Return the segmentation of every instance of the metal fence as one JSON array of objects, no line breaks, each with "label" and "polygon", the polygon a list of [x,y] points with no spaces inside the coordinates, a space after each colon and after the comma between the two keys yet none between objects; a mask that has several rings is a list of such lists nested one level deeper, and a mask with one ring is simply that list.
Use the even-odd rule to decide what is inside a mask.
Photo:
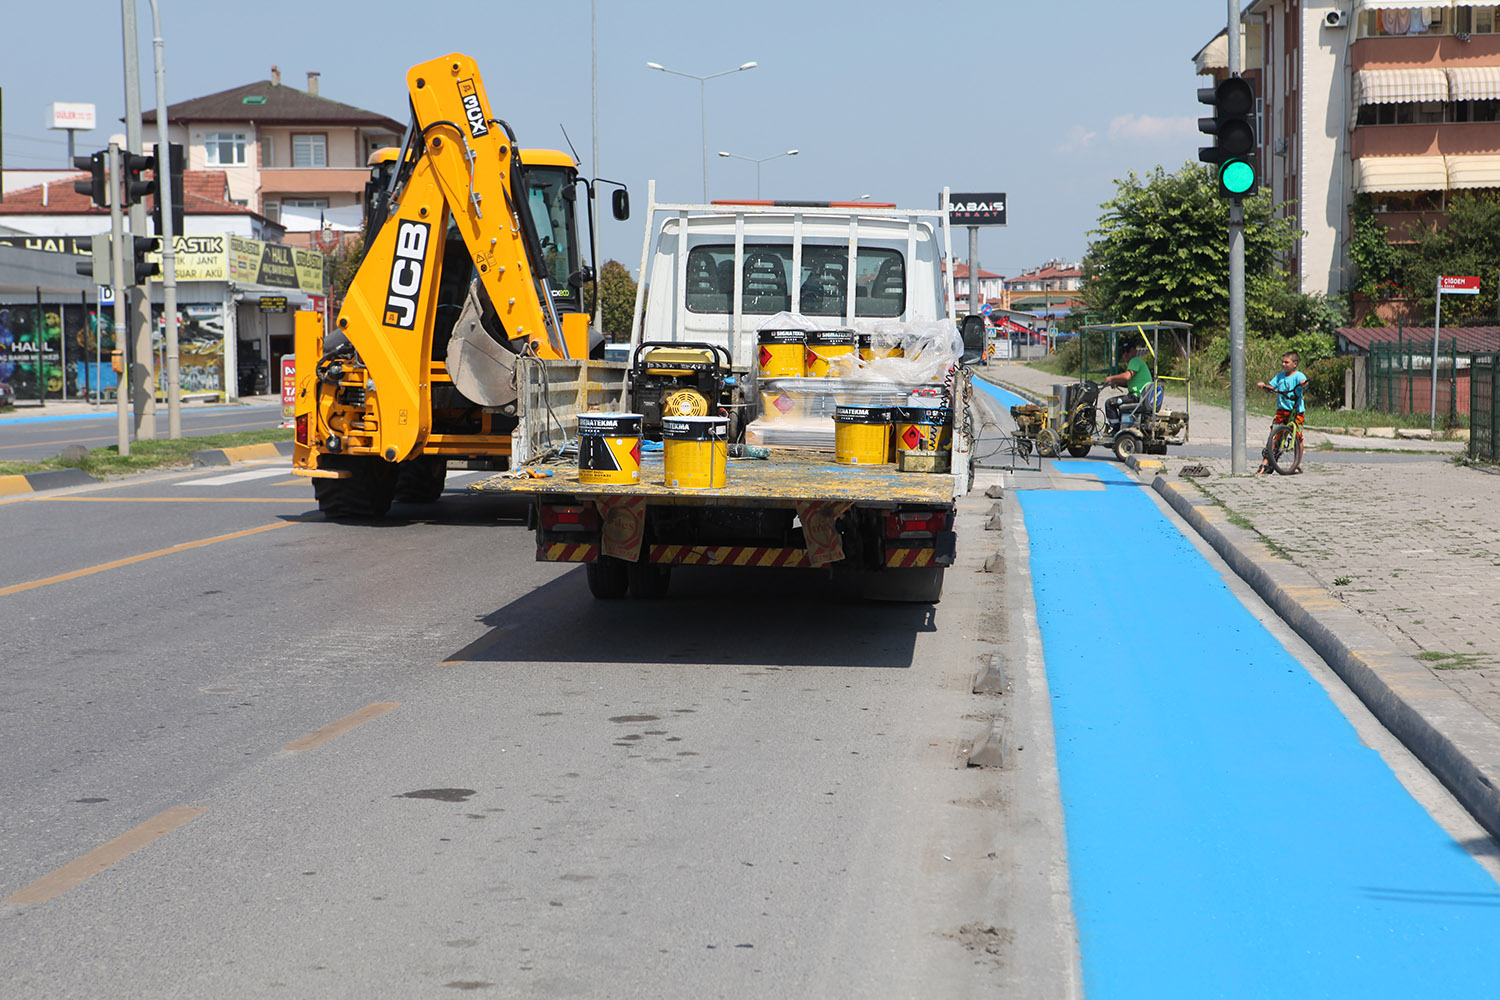
[{"label": "metal fence", "polygon": [[1500,461],[1500,440],[1497,436],[1497,427],[1500,423],[1500,352],[1479,352],[1470,356],[1469,406],[1470,430],[1469,457],[1475,460],[1495,462]]},{"label": "metal fence", "polygon": [[[1399,339],[1391,342],[1375,342],[1370,345],[1370,408],[1380,411],[1399,414],[1432,412],[1433,403],[1433,344]],[[1436,414],[1450,426],[1456,426],[1460,415],[1468,410],[1468,386],[1460,384],[1468,381],[1470,355],[1459,356],[1456,339],[1439,341],[1436,362]]]}]

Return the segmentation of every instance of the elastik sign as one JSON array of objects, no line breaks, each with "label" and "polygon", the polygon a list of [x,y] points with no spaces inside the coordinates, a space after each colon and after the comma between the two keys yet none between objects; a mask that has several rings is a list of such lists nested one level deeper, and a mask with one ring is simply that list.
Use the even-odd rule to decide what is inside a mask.
[{"label": "elastik sign", "polygon": [[1437,291],[1441,294],[1457,293],[1462,294],[1478,294],[1480,290],[1480,278],[1476,276],[1439,276]]},{"label": "elastik sign", "polygon": [[1006,193],[950,193],[950,224],[967,226],[1006,225]]}]

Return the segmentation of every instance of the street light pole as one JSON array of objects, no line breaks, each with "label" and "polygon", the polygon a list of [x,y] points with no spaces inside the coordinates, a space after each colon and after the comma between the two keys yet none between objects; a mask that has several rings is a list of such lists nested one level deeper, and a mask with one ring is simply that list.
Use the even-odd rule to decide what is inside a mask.
[{"label": "street light pole", "polygon": [[707,180],[708,172],[708,161],[706,135],[706,81],[715,78],[755,68],[758,64],[754,61],[749,61],[735,68],[704,76],[684,72],[668,68],[656,62],[646,62],[648,68],[670,74],[682,76],[700,81],[700,133],[702,148],[703,172],[703,200],[706,204],[708,200]]},{"label": "street light pole", "polygon": [[767,161],[785,156],[797,156],[800,150],[792,149],[784,152],[761,158],[754,158],[729,152],[719,151],[717,156],[727,158],[736,158],[755,163],[757,180],[756,199],[760,201],[761,193],[761,164]]}]

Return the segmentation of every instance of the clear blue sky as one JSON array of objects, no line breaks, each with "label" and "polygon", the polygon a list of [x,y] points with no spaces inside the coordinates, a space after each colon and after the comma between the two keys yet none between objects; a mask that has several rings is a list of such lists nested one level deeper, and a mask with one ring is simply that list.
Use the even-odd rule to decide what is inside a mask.
[{"label": "clear blue sky", "polygon": [[[1224,2],[1173,0],[1131,9],[1101,0],[1049,3],[985,0],[930,3],[758,0],[754,4],[597,0],[601,174],[627,183],[641,207],[651,177],[664,201],[697,201],[703,193],[698,81],[647,69],[648,61],[704,77],[755,60],[759,67],[706,82],[709,197],[754,197],[756,165],[715,155],[720,149],[759,159],[795,147],[800,153],[761,165],[763,197],[879,200],[934,207],[939,189],[1007,192],[1010,224],[981,234],[980,267],[1009,276],[1053,257],[1079,260],[1115,177],[1196,159],[1199,84],[1190,59],[1227,21]],[[590,7],[588,0],[491,4],[423,2],[266,2],[245,6],[160,0],[168,104],[268,78],[274,63],[286,84],[305,88],[307,70],[320,71],[322,96],[406,121],[405,69],[453,50],[469,53],[481,66],[495,114],[514,125],[522,145],[564,147],[564,125],[586,163],[591,158]],[[104,146],[124,112],[120,5],[106,2],[71,8],[21,4],[6,19],[11,43],[1,67],[5,167],[66,166],[66,134],[44,128],[51,101],[94,102],[102,127],[76,137],[79,154]],[[638,215],[627,223],[602,222],[602,256],[638,267],[641,239]],[[155,107],[150,3],[137,0],[143,108]],[[967,230],[955,230],[955,253],[967,257]]]}]

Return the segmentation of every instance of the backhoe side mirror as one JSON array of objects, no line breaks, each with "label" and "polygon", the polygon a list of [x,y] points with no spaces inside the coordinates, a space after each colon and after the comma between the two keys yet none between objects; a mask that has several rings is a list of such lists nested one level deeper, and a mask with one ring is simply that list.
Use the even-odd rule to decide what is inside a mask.
[{"label": "backhoe side mirror", "polygon": [[629,217],[629,195],[626,189],[621,188],[613,191],[612,196],[612,211],[614,218],[618,221],[626,221]]}]

